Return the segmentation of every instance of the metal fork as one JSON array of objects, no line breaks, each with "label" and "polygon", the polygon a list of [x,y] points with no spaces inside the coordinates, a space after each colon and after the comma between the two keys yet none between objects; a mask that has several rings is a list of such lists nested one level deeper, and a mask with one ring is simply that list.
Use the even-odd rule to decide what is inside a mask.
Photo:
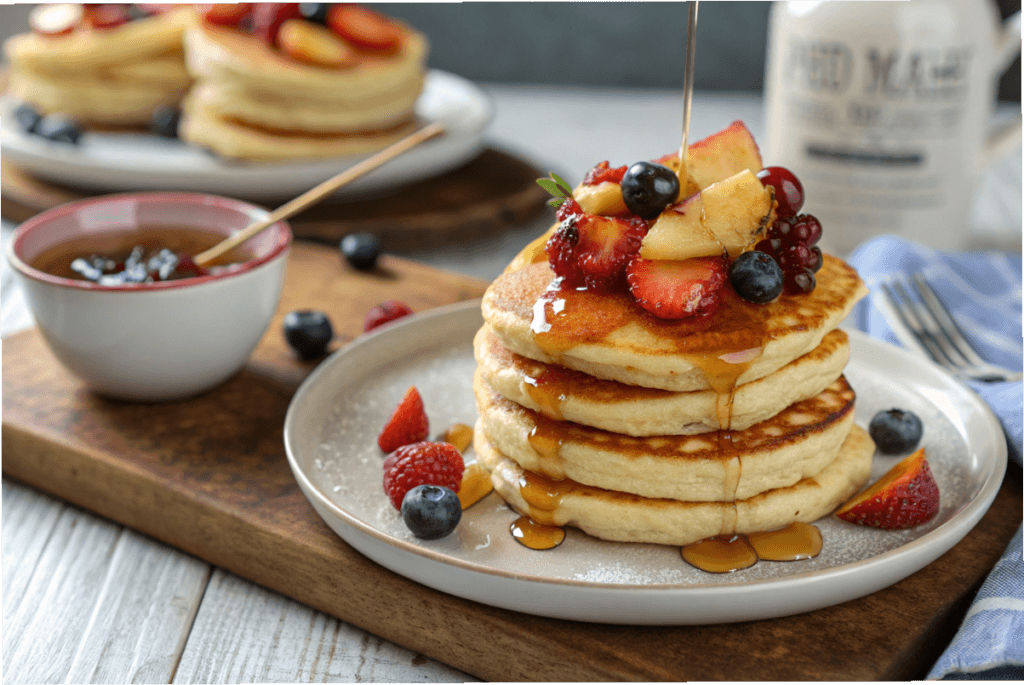
[{"label": "metal fork", "polygon": [[887,283],[881,283],[882,290],[906,327],[934,361],[962,378],[985,382],[999,382],[1018,381],[1024,378],[1024,374],[999,367],[983,360],[963,334],[950,312],[921,273],[917,272],[910,277],[911,289],[917,294],[916,298],[912,297],[899,277],[894,277]]}]

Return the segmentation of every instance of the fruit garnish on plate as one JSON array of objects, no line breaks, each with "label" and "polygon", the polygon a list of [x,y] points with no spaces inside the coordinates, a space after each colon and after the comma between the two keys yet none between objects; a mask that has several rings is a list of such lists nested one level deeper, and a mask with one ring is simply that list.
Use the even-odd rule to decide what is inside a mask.
[{"label": "fruit garnish on plate", "polygon": [[382,429],[378,437],[378,445],[383,452],[392,452],[400,447],[426,440],[429,433],[429,421],[420,395],[415,386],[410,386]]},{"label": "fruit garnish on plate", "polygon": [[419,485],[433,485],[446,487],[456,493],[460,490],[464,469],[463,458],[455,447],[447,443],[421,441],[399,447],[385,458],[383,466],[383,488],[393,506],[398,510],[402,510],[402,502],[408,491]]},{"label": "fruit garnish on plate", "polygon": [[866,490],[850,500],[836,512],[836,516],[851,523],[893,530],[908,528],[926,523],[935,517],[940,508],[940,492],[927,461],[924,448],[920,448],[897,464]]},{"label": "fruit garnish on plate", "polygon": [[395,300],[390,300],[381,303],[372,308],[367,314],[364,320],[364,333],[373,329],[398,319],[412,314],[413,310],[405,303]]},{"label": "fruit garnish on plate", "polygon": [[357,57],[351,48],[331,31],[323,26],[301,19],[290,19],[282,23],[278,32],[277,39],[281,52],[294,60],[315,66],[338,69],[356,64]]},{"label": "fruit garnish on plate", "polygon": [[923,434],[923,425],[919,417],[911,411],[893,408],[888,410],[879,411],[872,419],[869,425],[869,434],[875,443],[879,451],[887,455],[894,455],[908,452],[918,446]]}]

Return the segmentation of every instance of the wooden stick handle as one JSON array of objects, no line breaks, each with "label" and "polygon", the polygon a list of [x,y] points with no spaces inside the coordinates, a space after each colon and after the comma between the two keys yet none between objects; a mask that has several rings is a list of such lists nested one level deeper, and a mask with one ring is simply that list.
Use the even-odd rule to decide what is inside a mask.
[{"label": "wooden stick handle", "polygon": [[435,122],[352,167],[323,182],[274,210],[264,219],[250,225],[209,249],[195,256],[193,260],[198,266],[203,266],[251,238],[273,224],[306,209],[341,187],[373,170],[421,143],[444,132],[443,124]]}]

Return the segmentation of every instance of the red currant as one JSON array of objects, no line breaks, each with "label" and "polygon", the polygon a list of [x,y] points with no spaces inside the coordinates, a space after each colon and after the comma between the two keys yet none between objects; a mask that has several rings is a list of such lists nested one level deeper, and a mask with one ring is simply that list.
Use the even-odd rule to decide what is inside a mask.
[{"label": "red currant", "polygon": [[822,228],[818,219],[812,215],[807,214],[798,216],[791,220],[792,227],[789,234],[790,242],[796,243],[797,242],[810,246],[816,244],[820,238],[822,233]]},{"label": "red currant", "polygon": [[774,256],[778,256],[777,255],[782,246],[782,240],[779,238],[773,238],[769,237],[758,242],[755,246],[755,250]]},{"label": "red currant", "polygon": [[776,212],[779,217],[788,217],[795,216],[804,203],[804,192],[801,183],[791,171],[782,167],[766,167],[757,174],[763,185],[773,187],[775,192],[775,198],[778,204]]},{"label": "red currant", "polygon": [[784,246],[778,256],[778,262],[784,271],[796,270],[796,269],[809,267],[813,262],[812,254],[808,246],[801,244],[792,244]]},{"label": "red currant", "polygon": [[810,248],[811,254],[812,252],[813,263],[807,266],[814,272],[819,271],[823,264],[823,255],[821,250],[818,246],[814,246]]},{"label": "red currant", "polygon": [[813,291],[816,285],[816,280],[813,272],[807,268],[798,268],[791,270],[784,271],[784,289],[787,294],[792,295],[807,294]]}]

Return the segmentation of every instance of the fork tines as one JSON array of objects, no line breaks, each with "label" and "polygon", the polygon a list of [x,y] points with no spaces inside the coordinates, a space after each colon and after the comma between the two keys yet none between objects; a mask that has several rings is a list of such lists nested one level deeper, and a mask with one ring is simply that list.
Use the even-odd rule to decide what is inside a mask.
[{"label": "fork tines", "polygon": [[[901,276],[895,274],[888,283],[881,283],[882,289],[903,323],[936,362],[959,375],[986,382],[993,382],[1019,379],[1021,374],[1015,374],[985,362],[977,353],[965,336],[948,309],[920,272],[913,274],[909,282],[909,290]],[[915,298],[908,290],[914,291]]]}]

